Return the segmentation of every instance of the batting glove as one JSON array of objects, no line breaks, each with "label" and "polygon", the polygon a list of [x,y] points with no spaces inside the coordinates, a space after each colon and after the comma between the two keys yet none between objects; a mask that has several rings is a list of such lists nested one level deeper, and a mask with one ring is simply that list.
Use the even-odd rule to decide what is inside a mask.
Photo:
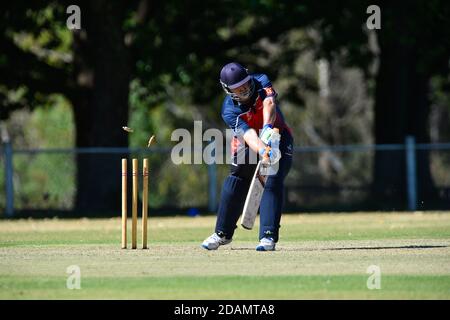
[{"label": "batting glove", "polygon": [[279,149],[269,148],[271,147],[264,147],[266,148],[261,148],[259,151],[260,156],[263,158],[263,164],[269,165],[273,165],[277,163],[281,158],[281,153]]},{"label": "batting glove", "polygon": [[262,130],[260,134],[260,138],[266,145],[270,145],[272,135],[274,131],[273,132],[273,127],[271,124],[268,124],[264,125]]}]

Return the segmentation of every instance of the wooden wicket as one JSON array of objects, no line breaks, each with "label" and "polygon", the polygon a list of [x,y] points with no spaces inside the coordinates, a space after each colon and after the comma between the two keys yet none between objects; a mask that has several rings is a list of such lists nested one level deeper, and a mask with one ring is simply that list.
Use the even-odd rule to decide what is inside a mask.
[{"label": "wooden wicket", "polygon": [[138,194],[138,160],[136,159],[132,159],[132,249],[136,249],[137,247],[137,214]]},{"label": "wooden wicket", "polygon": [[144,159],[143,160],[143,184],[142,205],[142,247],[143,249],[147,249],[147,226],[148,204],[148,174],[149,176],[148,167],[148,159],[146,158]]},{"label": "wooden wicket", "polygon": [[[132,161],[132,218],[131,235],[132,241],[131,249],[137,249],[137,229],[138,193],[139,183],[138,179],[139,171],[138,160],[134,158]],[[148,205],[148,183],[149,169],[148,160],[146,157],[143,161],[143,177],[142,208],[142,248],[147,250],[147,237]],[[121,244],[122,249],[127,249],[127,159],[123,157],[122,162],[122,246]]]},{"label": "wooden wicket", "polygon": [[127,159],[122,159],[122,246],[121,244],[122,249],[126,249],[127,245]]}]

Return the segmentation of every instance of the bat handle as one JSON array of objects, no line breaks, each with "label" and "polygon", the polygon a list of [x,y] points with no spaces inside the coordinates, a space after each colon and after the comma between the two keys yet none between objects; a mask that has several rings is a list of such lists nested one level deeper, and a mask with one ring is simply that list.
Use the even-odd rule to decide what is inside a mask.
[{"label": "bat handle", "polygon": [[263,157],[264,160],[268,160],[269,158],[269,153],[271,149],[271,147],[270,146],[266,146],[265,149],[265,151]]}]

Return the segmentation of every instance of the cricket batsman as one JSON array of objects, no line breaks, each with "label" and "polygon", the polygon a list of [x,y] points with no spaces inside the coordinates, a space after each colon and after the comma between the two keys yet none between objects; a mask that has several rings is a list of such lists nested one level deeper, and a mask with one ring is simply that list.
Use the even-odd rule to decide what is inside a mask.
[{"label": "cricket batsman", "polygon": [[[224,66],[220,73],[220,82],[227,95],[223,101],[221,115],[227,126],[233,130],[234,136],[232,142],[232,161],[230,173],[223,183],[215,228],[215,232],[202,243],[202,247],[209,250],[217,250],[219,246],[231,243],[238,219],[242,212],[247,193],[257,165],[249,161],[249,153],[254,152],[261,156],[266,154],[271,165],[278,163],[278,170],[275,174],[268,176],[260,205],[260,219],[259,242],[256,248],[257,251],[274,251],[279,238],[279,232],[283,200],[284,180],[290,169],[292,162],[293,139],[291,130],[286,123],[276,99],[277,95],[267,75],[263,74],[249,74],[247,69],[238,63],[233,62]],[[278,128],[281,136],[278,148],[270,148],[271,137],[274,132],[273,128]]]}]

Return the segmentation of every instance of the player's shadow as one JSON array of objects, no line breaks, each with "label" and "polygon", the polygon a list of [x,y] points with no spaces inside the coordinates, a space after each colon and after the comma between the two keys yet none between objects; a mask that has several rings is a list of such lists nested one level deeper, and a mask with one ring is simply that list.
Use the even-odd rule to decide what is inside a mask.
[{"label": "player's shadow", "polygon": [[[277,251],[332,251],[355,250],[378,250],[401,249],[424,249],[439,248],[443,248],[450,247],[447,245],[404,245],[402,246],[375,246],[369,247],[371,246],[363,247],[343,247],[321,248],[277,248],[276,252]],[[253,246],[252,248],[246,247],[233,247],[229,250],[250,250],[254,251],[255,249]]]},{"label": "player's shadow", "polygon": [[319,250],[334,250],[332,251],[341,250],[375,250],[396,249],[423,249],[436,248],[440,248],[449,247],[446,245],[405,245],[403,246],[384,246],[364,247],[349,247],[329,248],[322,248]]}]

